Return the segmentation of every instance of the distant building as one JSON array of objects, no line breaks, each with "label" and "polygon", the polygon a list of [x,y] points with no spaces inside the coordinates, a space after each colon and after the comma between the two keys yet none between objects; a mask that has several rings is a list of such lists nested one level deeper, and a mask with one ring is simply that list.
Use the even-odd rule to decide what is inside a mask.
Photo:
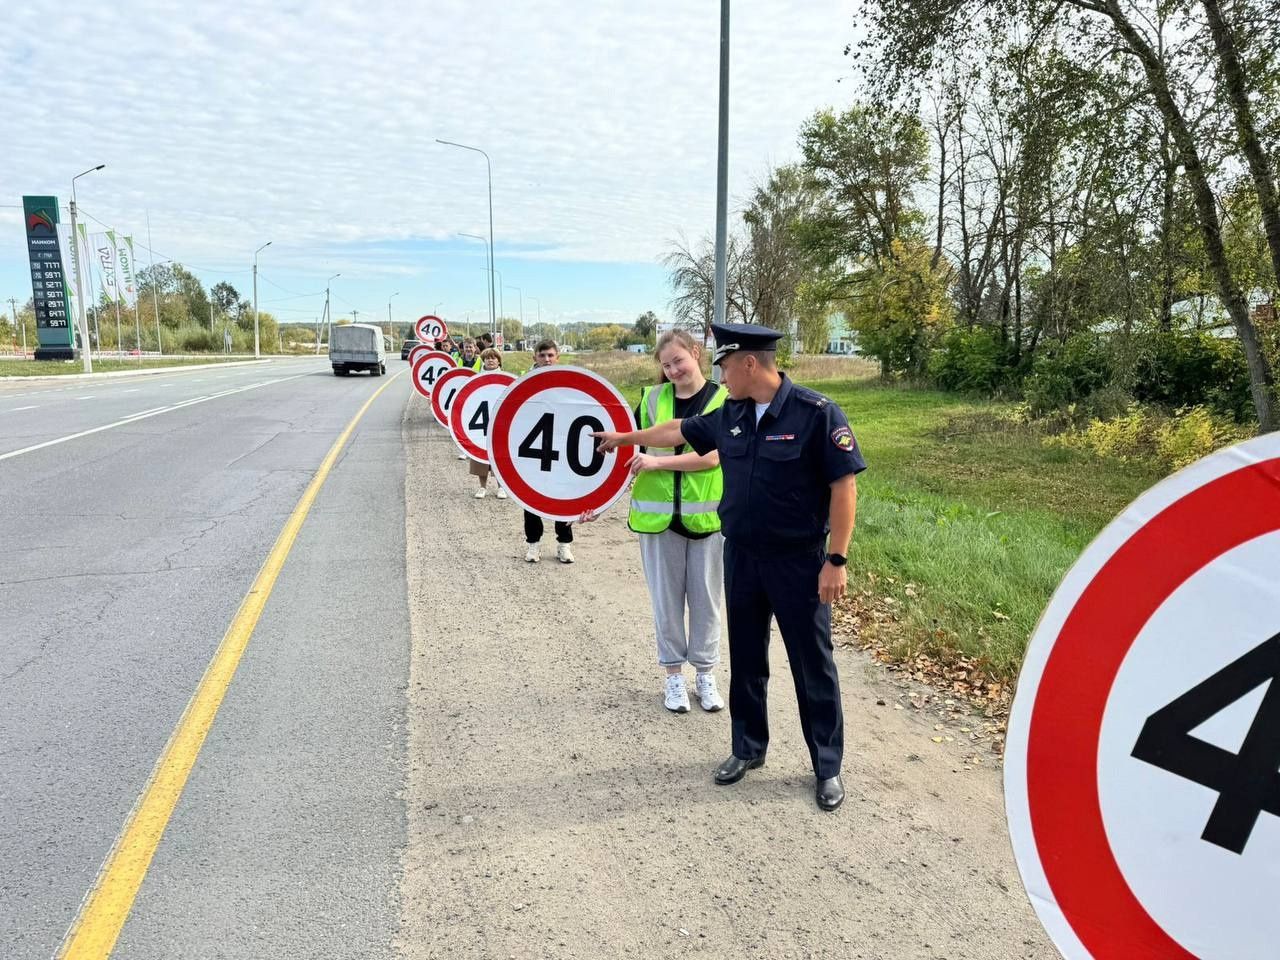
[{"label": "distant building", "polygon": [[835,311],[829,317],[829,337],[826,352],[830,354],[849,355],[858,355],[860,351],[857,342],[856,332],[852,328],[847,316],[843,311]]},{"label": "distant building", "polygon": [[645,354],[649,352],[649,347],[645,344],[637,343],[635,344],[629,344],[625,347],[627,352],[635,354]]}]

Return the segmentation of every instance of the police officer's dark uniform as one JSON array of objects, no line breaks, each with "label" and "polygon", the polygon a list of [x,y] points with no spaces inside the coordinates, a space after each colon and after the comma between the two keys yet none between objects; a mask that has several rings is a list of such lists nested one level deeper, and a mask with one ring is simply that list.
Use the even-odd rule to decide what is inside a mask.
[{"label": "police officer's dark uniform", "polygon": [[[725,579],[731,664],[730,707],[734,756],[717,771],[717,783],[734,783],[749,769],[763,764],[768,742],[766,697],[770,619],[776,617],[793,674],[802,725],[818,784],[818,803],[832,810],[844,797],[839,780],[843,748],[843,717],[830,631],[830,605],[819,601],[819,573],[827,559],[826,540],[829,529],[830,484],[866,466],[843,412],[831,400],[780,375],[782,384],[757,423],[755,401],[728,399],[718,411],[682,421],[681,431],[688,444],[701,455],[716,448],[724,476],[724,490],[719,509],[725,538]],[[755,325],[713,325],[716,341],[715,363],[736,350],[774,350],[781,333]]]}]

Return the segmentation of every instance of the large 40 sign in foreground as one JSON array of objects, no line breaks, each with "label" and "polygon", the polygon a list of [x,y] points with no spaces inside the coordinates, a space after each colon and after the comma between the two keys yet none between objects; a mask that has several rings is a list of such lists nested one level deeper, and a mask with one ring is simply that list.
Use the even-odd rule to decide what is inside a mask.
[{"label": "large 40 sign in foreground", "polygon": [[605,430],[626,432],[634,429],[633,418],[624,398],[610,383],[587,369],[555,366],[535,369],[508,388],[500,399],[489,435],[489,458],[492,469],[513,499],[529,511],[552,520],[575,521],[587,512],[600,512],[612,505],[628,486],[628,466],[635,449],[627,446],[603,455],[597,452],[593,432]]},{"label": "large 40 sign in foreground", "polygon": [[1023,879],[1040,918],[1065,957],[1105,960],[1238,960],[1276,956],[1280,936],[1280,692],[1280,434],[1268,435],[1211,456],[1151,489],[1108,526],[1072,568],[1055,594],[1029,646],[1010,722],[1005,781],[1010,830]]}]

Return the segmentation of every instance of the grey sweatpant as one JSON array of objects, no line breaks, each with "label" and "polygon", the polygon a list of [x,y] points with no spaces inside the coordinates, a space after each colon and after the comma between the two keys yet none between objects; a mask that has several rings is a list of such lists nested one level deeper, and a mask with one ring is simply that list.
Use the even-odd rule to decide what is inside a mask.
[{"label": "grey sweatpant", "polygon": [[[639,534],[642,564],[652,599],[659,663],[664,666],[678,666],[688,662],[700,671],[708,671],[718,663],[723,589],[723,535],[717,532],[701,540],[691,540],[668,530],[660,534]],[[685,624],[686,603],[688,610],[688,633]]]}]

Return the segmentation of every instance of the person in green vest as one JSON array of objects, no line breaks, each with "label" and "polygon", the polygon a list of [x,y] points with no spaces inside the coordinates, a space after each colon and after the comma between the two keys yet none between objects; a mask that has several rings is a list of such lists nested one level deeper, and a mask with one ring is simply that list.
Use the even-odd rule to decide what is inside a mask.
[{"label": "person in green vest", "polygon": [[480,371],[483,365],[475,339],[467,338],[462,341],[461,351],[451,355],[457,366]]},{"label": "person in green vest", "polygon": [[[695,692],[704,711],[719,711],[725,706],[712,671],[718,662],[723,588],[723,540],[718,510],[723,484],[717,451],[701,456],[682,445],[674,448],[641,450],[629,465],[635,477],[628,526],[640,536],[641,559],[652,600],[659,664],[666,669],[664,704],[668,710],[684,714],[691,708],[683,671],[686,662],[695,668]],[[654,351],[662,372],[659,385],[645,389],[635,415],[642,430],[665,421],[708,413],[722,406],[728,394],[722,386],[706,380],[700,366],[701,348],[687,332],[673,329],[660,335]]]}]

